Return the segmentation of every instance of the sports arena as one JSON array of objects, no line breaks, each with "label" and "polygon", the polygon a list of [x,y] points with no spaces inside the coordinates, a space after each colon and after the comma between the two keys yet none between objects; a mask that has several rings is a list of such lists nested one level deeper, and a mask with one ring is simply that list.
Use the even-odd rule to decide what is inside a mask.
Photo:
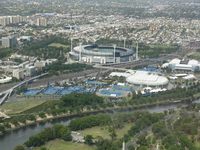
[{"label": "sports arena", "polygon": [[127,82],[134,85],[139,86],[147,86],[154,87],[158,87],[162,86],[160,87],[166,86],[169,82],[169,80],[164,76],[163,75],[158,73],[159,72],[153,72],[141,70],[133,71],[135,70],[129,70],[126,72],[112,72],[110,75],[110,77],[118,76],[119,77],[125,77]]},{"label": "sports arena", "polygon": [[114,63],[118,63],[131,61],[135,58],[134,53],[135,55],[134,50],[113,46],[100,46],[96,44],[91,44],[93,45],[81,45],[73,48],[70,53],[70,58],[77,61],[89,63],[97,63],[101,64]]}]

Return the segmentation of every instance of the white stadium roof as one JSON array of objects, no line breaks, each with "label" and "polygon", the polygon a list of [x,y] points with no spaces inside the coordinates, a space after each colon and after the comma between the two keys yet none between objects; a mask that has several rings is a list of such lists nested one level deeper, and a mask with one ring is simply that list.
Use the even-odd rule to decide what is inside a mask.
[{"label": "white stadium roof", "polygon": [[195,66],[199,64],[199,62],[198,61],[193,59],[194,60],[190,60],[188,63],[188,65],[190,65]]},{"label": "white stadium roof", "polygon": [[146,71],[136,71],[135,74],[133,74],[130,76],[126,78],[127,82],[132,83],[130,84],[141,85],[155,86],[159,86],[168,84],[169,81],[168,80],[166,77],[159,75],[155,73],[150,73]]}]

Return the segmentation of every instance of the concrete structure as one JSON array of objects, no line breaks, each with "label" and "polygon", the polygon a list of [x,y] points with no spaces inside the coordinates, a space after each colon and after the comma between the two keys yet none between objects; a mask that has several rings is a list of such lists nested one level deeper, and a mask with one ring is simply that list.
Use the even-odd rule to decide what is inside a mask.
[{"label": "concrete structure", "polygon": [[26,21],[25,17],[17,15],[13,16],[1,16],[0,19],[0,25],[5,26],[12,24],[16,24]]},{"label": "concrete structure", "polygon": [[34,66],[27,66],[26,69],[26,76],[34,76],[36,72],[36,67]]},{"label": "concrete structure", "polygon": [[145,95],[148,94],[146,95],[150,94],[153,94],[166,91],[168,90],[165,88],[157,88],[145,87],[141,92],[141,94]]},{"label": "concrete structure", "polygon": [[15,89],[27,83],[29,83],[29,82],[39,78],[47,75],[49,73],[45,73],[43,74],[30,78],[27,80],[21,82],[11,88],[0,93],[0,95],[5,95],[1,98],[0,99],[0,105],[2,105],[7,99],[8,98],[10,97],[14,89]]},{"label": "concrete structure", "polygon": [[5,76],[1,76],[0,79],[0,84],[7,83],[11,81],[12,81],[12,77]]},{"label": "concrete structure", "polygon": [[32,36],[21,36],[21,38],[20,36],[18,40],[23,42],[24,41],[31,41],[33,39]]},{"label": "concrete structure", "polygon": [[37,18],[36,21],[35,25],[39,26],[43,26],[46,27],[47,25],[47,19],[43,17],[39,17],[41,18]]},{"label": "concrete structure", "polygon": [[46,61],[36,61],[34,64],[34,65],[37,69],[41,69],[45,67],[46,65]]},{"label": "concrete structure", "polygon": [[72,50],[70,53],[70,57],[74,60],[89,63],[105,64],[110,63],[116,63],[132,61],[134,58],[134,51],[130,49],[118,47],[117,48],[115,44],[112,48],[112,46],[99,46],[96,44],[92,44],[94,45],[81,45],[74,48]]},{"label": "concrete structure", "polygon": [[6,37],[2,37],[2,47],[7,48],[15,48],[17,44],[17,41],[15,36],[10,36]]},{"label": "concrete structure", "polygon": [[0,18],[0,25],[5,26],[10,24],[10,19],[8,17],[4,17],[4,16]]},{"label": "concrete structure", "polygon": [[172,60],[168,63],[163,64],[162,67],[163,68],[169,68],[173,71],[186,71],[184,72],[192,71],[192,72],[196,71],[200,71],[200,63],[196,60],[192,59],[194,60],[181,60],[177,58],[176,58]]},{"label": "concrete structure", "polygon": [[25,75],[24,74],[24,70],[20,69],[16,69],[14,70],[13,71],[13,77],[14,77],[20,80],[23,79],[24,79]]}]

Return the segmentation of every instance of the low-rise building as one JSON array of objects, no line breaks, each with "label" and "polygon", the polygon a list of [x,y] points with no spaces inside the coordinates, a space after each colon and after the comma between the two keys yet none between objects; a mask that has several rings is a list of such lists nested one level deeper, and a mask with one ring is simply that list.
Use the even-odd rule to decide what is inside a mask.
[{"label": "low-rise building", "polygon": [[25,75],[24,74],[24,70],[22,69],[17,69],[13,70],[13,77],[16,78],[20,80],[24,79]]}]

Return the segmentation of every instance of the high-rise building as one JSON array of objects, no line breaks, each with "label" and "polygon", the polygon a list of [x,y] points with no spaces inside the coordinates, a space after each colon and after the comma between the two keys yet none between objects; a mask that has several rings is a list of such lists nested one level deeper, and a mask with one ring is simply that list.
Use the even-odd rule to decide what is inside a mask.
[{"label": "high-rise building", "polygon": [[0,25],[5,26],[12,24],[15,24],[23,22],[26,20],[25,17],[24,17],[17,15],[15,16],[1,16],[0,19]]},{"label": "high-rise building", "polygon": [[17,41],[15,36],[10,36],[6,37],[2,37],[2,47],[7,48],[15,48],[17,44]]},{"label": "high-rise building", "polygon": [[37,18],[36,21],[36,25],[39,26],[47,26],[47,19],[43,17],[39,17],[41,18]]},{"label": "high-rise building", "polygon": [[10,24],[10,18],[5,16],[1,17],[0,18],[0,25],[5,26]]}]

